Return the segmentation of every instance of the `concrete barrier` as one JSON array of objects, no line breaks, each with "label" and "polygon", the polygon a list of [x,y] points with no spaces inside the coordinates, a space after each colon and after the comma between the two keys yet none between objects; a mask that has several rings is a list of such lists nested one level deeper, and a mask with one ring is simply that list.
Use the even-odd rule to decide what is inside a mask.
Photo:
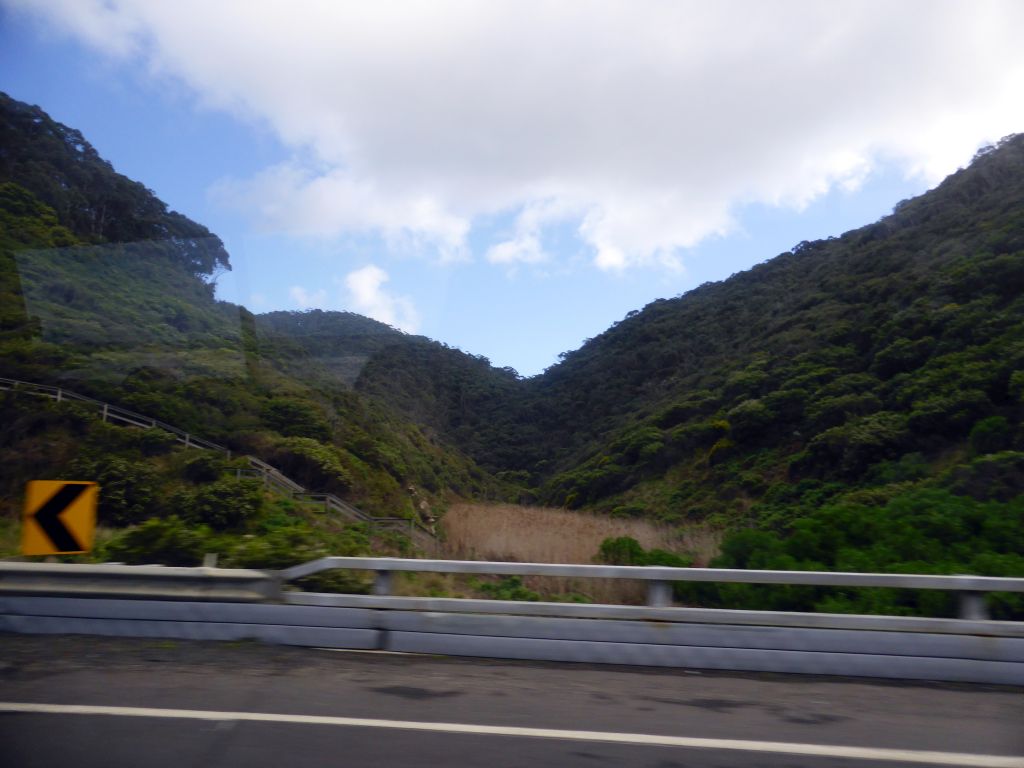
[{"label": "concrete barrier", "polygon": [[[973,619],[945,619],[724,610],[653,605],[631,606],[398,597],[386,594],[393,570],[557,575],[632,578],[658,583],[689,579],[775,583],[836,583],[955,590],[978,596],[985,591],[1022,591],[1024,579],[876,574],[826,574],[629,567],[401,560],[368,558],[328,558],[279,573],[223,569],[0,563],[0,631],[218,640],[250,639],[289,645],[534,660],[1024,685],[1024,623]],[[339,566],[377,572],[379,595],[350,595],[292,592],[279,589],[285,581]]]}]

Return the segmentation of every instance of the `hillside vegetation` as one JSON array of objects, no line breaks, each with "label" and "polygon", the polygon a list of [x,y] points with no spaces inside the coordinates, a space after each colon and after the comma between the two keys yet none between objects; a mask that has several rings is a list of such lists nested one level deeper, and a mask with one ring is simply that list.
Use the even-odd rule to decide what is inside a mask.
[{"label": "hillside vegetation", "polygon": [[[832,239],[804,243],[746,272],[631,313],[535,378],[524,379],[479,357],[348,312],[275,312],[260,316],[215,299],[212,277],[230,264],[217,239],[108,167],[77,132],[52,122],[41,110],[3,98],[0,108],[0,375],[65,384],[268,459],[309,486],[334,492],[380,515],[439,516],[452,501],[489,498],[541,504],[676,527],[728,532],[714,566],[1024,574],[1024,136],[1006,138],[924,196],[898,204],[890,217]],[[855,592],[705,587],[679,597],[711,604],[951,614],[951,599],[871,590]],[[13,429],[33,419],[20,410],[5,422],[4,446],[14,463],[2,492],[11,506],[28,469],[19,455],[85,460],[66,433],[49,453],[36,445],[43,435],[77,429],[63,422]],[[593,556],[615,562],[687,561],[695,553],[654,554],[621,535]],[[167,493],[193,492],[182,477],[184,458],[149,458],[166,469]],[[1024,615],[1021,599],[994,597],[996,615]],[[82,444],[103,448],[102,428]],[[175,517],[171,506],[153,508],[159,520]]]},{"label": "hillside vegetation", "polygon": [[[116,174],[77,132],[53,122],[39,109],[0,98],[0,132],[5,137],[0,156],[0,376],[65,387],[125,407],[269,462],[309,488],[337,494],[372,515],[430,521],[453,499],[501,497],[501,486],[460,452],[427,436],[422,428],[347,386],[317,361],[307,360],[300,378],[289,372],[305,354],[297,345],[261,332],[253,315],[242,307],[215,300],[212,276],[229,266],[227,254],[204,228],[171,211],[145,188]],[[100,524],[114,532],[96,555],[135,561],[196,562],[205,547],[236,563],[279,562],[324,552],[409,551],[407,542],[371,539],[367,530],[335,520],[317,519],[234,478],[236,466],[176,445],[159,433],[140,433],[102,423],[99,413],[19,395],[0,396],[0,446],[6,468],[0,483],[4,530],[14,530],[25,480],[43,477],[92,477],[102,481]]]}]

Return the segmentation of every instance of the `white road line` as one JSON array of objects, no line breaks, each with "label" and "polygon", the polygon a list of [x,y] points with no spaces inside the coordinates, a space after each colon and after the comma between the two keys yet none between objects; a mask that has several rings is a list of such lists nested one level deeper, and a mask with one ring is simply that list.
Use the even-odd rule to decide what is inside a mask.
[{"label": "white road line", "polygon": [[614,743],[643,746],[658,746],[709,749],[911,763],[946,766],[963,766],[982,768],[1024,768],[1024,757],[799,743],[703,738],[677,736],[451,723],[408,721],[309,715],[83,705],[9,702],[0,702],[0,712],[72,715],[96,715],[217,721],[241,721],[390,729],[443,733],[535,738]]}]

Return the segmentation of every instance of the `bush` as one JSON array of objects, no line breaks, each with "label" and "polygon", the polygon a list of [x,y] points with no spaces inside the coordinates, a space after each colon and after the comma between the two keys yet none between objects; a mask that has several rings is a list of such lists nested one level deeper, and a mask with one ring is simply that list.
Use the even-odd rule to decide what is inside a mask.
[{"label": "bush", "polygon": [[606,538],[600,546],[597,558],[600,562],[613,565],[688,567],[692,564],[692,558],[657,548],[645,551],[641,545],[634,539],[630,537]]},{"label": "bush", "polygon": [[708,454],[707,461],[709,466],[715,466],[724,462],[735,455],[736,451],[736,447],[733,441],[728,438],[722,438],[713,445]]},{"label": "bush", "polygon": [[214,482],[224,473],[227,463],[225,457],[211,451],[203,451],[186,462],[183,471],[185,478],[194,483]]},{"label": "bush", "polygon": [[353,479],[348,469],[342,463],[342,457],[339,449],[331,445],[325,445],[311,438],[293,437],[283,441],[272,450],[268,458],[271,463],[287,475],[308,488],[344,495],[353,485]]},{"label": "bush", "polygon": [[815,431],[819,431],[841,425],[850,417],[862,416],[876,412],[882,409],[882,401],[872,393],[855,393],[820,399],[814,403],[808,411],[808,417]]},{"label": "bush", "polygon": [[191,494],[185,494],[181,499],[182,506],[180,512],[184,518],[191,522],[205,524],[219,531],[240,530],[260,512],[262,504],[261,485],[256,481],[245,479],[227,478],[202,487]]},{"label": "bush", "polygon": [[101,524],[114,527],[121,527],[137,523],[160,514],[164,509],[156,474],[149,466],[117,457],[105,457],[93,460],[83,459],[73,462],[72,469],[79,479],[95,481],[99,486],[98,520]]},{"label": "bush", "polygon": [[929,337],[914,341],[903,338],[898,339],[875,355],[873,366],[874,370],[883,378],[888,378],[898,373],[911,371],[919,367],[927,360],[935,346],[935,339]]},{"label": "bush", "polygon": [[954,468],[942,480],[953,493],[968,496],[980,500],[1009,501],[1024,493],[1024,453],[1009,451],[982,456],[973,460],[967,465]]},{"label": "bush", "polygon": [[[232,567],[278,570],[326,556],[359,556],[368,553],[368,540],[364,526],[348,526],[342,534],[329,534],[313,529],[308,523],[290,516],[285,508],[263,518],[259,535],[241,539],[222,560],[223,564]],[[365,573],[331,569],[297,581],[295,585],[306,591],[364,594],[369,592],[371,577]]]},{"label": "bush", "polygon": [[520,577],[516,576],[501,577],[497,582],[477,582],[475,586],[491,599],[500,600],[525,601],[535,602],[540,600],[540,594],[525,587]]},{"label": "bush", "polygon": [[601,562],[614,565],[642,565],[646,553],[641,545],[634,539],[630,537],[620,537],[616,538],[608,538],[603,541],[599,549],[598,558]]},{"label": "bush", "polygon": [[611,511],[611,517],[616,518],[639,518],[644,516],[647,510],[643,504],[633,503],[615,506]]},{"label": "bush", "polygon": [[733,432],[737,439],[756,439],[761,436],[764,429],[774,422],[777,415],[760,400],[756,399],[750,399],[742,402],[728,412],[727,416]]},{"label": "bush", "polygon": [[305,401],[283,397],[278,397],[270,400],[263,410],[263,417],[266,423],[282,435],[289,437],[309,438],[323,442],[330,440],[330,428],[319,408],[313,404]]},{"label": "bush", "polygon": [[1024,404],[1024,371],[1015,371],[1010,375],[1008,389],[1009,394],[1019,403]]},{"label": "bush", "polygon": [[195,566],[201,564],[204,554],[218,551],[219,545],[211,536],[209,529],[204,527],[191,527],[175,515],[167,518],[153,518],[126,532],[105,546],[105,556],[111,559],[131,564],[144,564],[155,563],[172,566]]},{"label": "bush", "polygon": [[139,448],[144,456],[153,456],[166,454],[174,447],[177,441],[174,435],[159,429],[144,429],[139,435],[137,441]]},{"label": "bush", "polygon": [[689,450],[712,445],[718,440],[729,433],[730,426],[727,421],[719,419],[674,428],[669,435],[669,444],[685,450]]},{"label": "bush", "polygon": [[[826,570],[897,573],[975,573],[1006,576],[1024,576],[1024,499],[1018,495],[1011,503],[983,502],[937,489],[913,489],[890,498],[882,507],[849,502],[828,504],[794,521],[785,538],[764,530],[746,530],[729,535],[722,544],[721,555],[712,562],[712,567],[782,570]],[[700,594],[704,603],[734,608],[951,616],[956,614],[956,602],[951,595],[921,590],[866,589],[837,589],[813,587],[776,587],[745,585],[721,585],[704,589]],[[989,602],[994,615],[1000,618],[1024,617],[1024,602],[1010,596],[995,596]]]},{"label": "bush", "polygon": [[973,453],[977,455],[995,453],[1009,448],[1012,441],[1012,435],[1009,423],[1003,416],[991,416],[977,421],[969,435],[969,441]]},{"label": "bush", "polygon": [[902,414],[891,412],[879,412],[822,432],[811,440],[804,455],[794,466],[795,471],[807,470],[816,473],[849,477],[859,476],[871,464],[894,455],[907,441],[906,419]]},{"label": "bush", "polygon": [[915,432],[956,437],[962,436],[977,418],[991,411],[992,406],[987,396],[979,390],[971,389],[930,397],[914,402],[907,423]]}]

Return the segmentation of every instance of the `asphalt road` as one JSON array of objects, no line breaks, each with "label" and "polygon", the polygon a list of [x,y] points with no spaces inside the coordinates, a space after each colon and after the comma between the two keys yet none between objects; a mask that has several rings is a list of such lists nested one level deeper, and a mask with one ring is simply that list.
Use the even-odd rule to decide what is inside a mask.
[{"label": "asphalt road", "polygon": [[117,766],[279,768],[310,766],[531,766],[647,766],[665,768],[832,766],[963,765],[1024,766],[1024,691],[1018,688],[938,684],[898,684],[838,678],[710,673],[562,664],[545,664],[327,651],[242,644],[94,638],[0,635],[0,765],[78,768]]}]

